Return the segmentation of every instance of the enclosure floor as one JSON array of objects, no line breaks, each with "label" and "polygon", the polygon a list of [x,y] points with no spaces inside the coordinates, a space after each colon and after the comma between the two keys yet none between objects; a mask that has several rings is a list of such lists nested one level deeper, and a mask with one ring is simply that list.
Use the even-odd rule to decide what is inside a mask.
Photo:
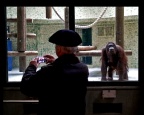
[{"label": "enclosure floor", "polygon": [[[8,71],[8,81],[11,82],[20,82],[23,74],[23,72],[19,72],[19,68],[13,68],[12,71]],[[100,68],[89,68],[89,74],[90,72],[88,80],[91,81],[101,81],[101,75]],[[128,77],[130,82],[131,81],[138,81],[138,69],[136,68],[129,68]],[[113,80],[118,80],[118,74],[117,76],[114,72],[114,75]]]}]

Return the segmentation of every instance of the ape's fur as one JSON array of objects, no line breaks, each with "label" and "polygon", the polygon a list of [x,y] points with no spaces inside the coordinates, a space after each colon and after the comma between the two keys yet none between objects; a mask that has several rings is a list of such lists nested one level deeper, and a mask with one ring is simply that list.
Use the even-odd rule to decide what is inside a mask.
[{"label": "ape's fur", "polygon": [[116,72],[119,76],[119,80],[128,80],[128,62],[127,57],[125,53],[123,48],[121,46],[117,45],[116,44],[112,42],[108,42],[108,44],[102,49],[101,62],[102,60],[101,67],[101,72],[102,76],[101,80],[107,80],[106,78],[107,72],[108,74],[108,80],[113,80],[113,73],[115,69],[116,71]]}]

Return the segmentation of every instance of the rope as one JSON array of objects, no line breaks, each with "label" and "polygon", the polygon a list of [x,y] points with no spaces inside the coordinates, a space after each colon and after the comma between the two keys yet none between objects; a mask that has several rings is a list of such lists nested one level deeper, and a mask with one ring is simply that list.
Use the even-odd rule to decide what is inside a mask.
[{"label": "rope", "polygon": [[[106,6],[101,14],[93,23],[86,26],[75,25],[75,28],[79,28],[83,29],[90,28],[96,24],[102,17],[106,11],[108,7],[107,8]],[[63,22],[65,22],[65,20],[61,18],[61,17],[57,12],[54,7],[52,7],[54,11]]]},{"label": "rope", "polygon": [[59,14],[57,12],[53,6],[52,8],[54,11],[63,22],[65,22],[65,20],[63,20]]}]

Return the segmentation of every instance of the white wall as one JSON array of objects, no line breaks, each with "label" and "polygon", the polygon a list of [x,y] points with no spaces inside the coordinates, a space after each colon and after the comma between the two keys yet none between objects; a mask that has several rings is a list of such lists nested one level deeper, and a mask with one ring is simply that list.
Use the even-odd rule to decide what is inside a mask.
[{"label": "white wall", "polygon": [[[83,19],[92,18],[98,18],[98,17],[103,11],[105,7],[75,7],[75,18],[77,19],[81,19],[85,18]],[[40,19],[45,19],[46,17],[46,12],[45,7],[26,7],[26,16],[27,18]],[[138,7],[124,7],[124,16],[134,15],[138,15]],[[17,7],[7,7],[7,18],[16,18],[17,16]],[[115,7],[108,7],[108,8],[104,15],[103,16],[104,18],[109,17],[115,17]],[[62,7],[58,6],[60,7],[54,7],[55,9],[64,20],[64,8],[66,7]],[[56,13],[55,13],[53,9],[52,12],[52,19],[59,19],[59,18]]]}]

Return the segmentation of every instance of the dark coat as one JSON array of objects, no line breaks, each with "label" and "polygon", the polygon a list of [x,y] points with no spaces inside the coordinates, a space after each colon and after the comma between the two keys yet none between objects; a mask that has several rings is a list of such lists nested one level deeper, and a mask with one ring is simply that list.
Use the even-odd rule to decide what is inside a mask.
[{"label": "dark coat", "polygon": [[26,69],[21,82],[21,86],[20,88],[22,93],[28,96],[38,97],[39,101],[39,111],[40,115],[59,115],[57,114],[64,115],[85,115],[86,100],[85,99],[86,95],[88,78],[89,74],[88,68],[84,63],[80,62],[78,58],[74,55],[72,54],[68,54],[70,55],[64,55],[58,58],[52,63],[45,66],[41,67],[41,69],[36,72],[36,67],[33,65],[29,65]]}]

